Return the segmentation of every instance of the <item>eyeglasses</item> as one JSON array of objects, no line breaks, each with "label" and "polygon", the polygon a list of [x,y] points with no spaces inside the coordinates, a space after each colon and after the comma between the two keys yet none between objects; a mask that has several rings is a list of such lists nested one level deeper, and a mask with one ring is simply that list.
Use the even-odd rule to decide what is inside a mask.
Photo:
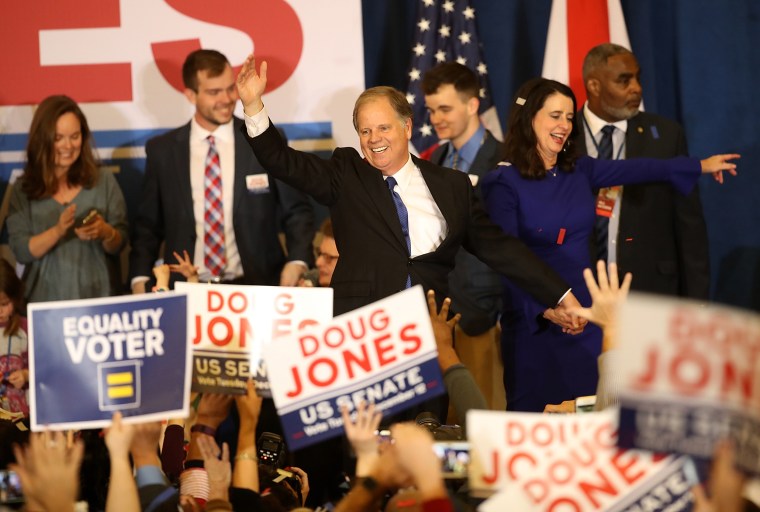
[{"label": "eyeglasses", "polygon": [[322,252],[319,248],[315,248],[314,252],[315,254],[316,259],[323,257],[326,261],[329,265],[330,264],[335,261],[339,258],[339,255],[334,255]]}]

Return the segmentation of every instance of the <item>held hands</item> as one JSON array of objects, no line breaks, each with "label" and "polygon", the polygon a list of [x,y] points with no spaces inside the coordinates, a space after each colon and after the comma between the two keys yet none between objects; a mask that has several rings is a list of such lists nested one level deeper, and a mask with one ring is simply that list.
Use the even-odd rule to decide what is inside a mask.
[{"label": "held hands", "polygon": [[723,184],[723,171],[727,172],[733,176],[737,176],[736,168],[736,164],[728,161],[738,159],[742,156],[738,154],[721,154],[715,155],[701,161],[702,174],[710,173],[718,183]]},{"label": "held hands", "polygon": [[580,334],[584,330],[587,320],[578,316],[576,312],[581,306],[576,297],[569,291],[560,304],[555,308],[550,308],[544,311],[543,317],[552,322],[562,327],[562,332],[573,335]]},{"label": "held hands", "polygon": [[267,80],[267,61],[262,61],[259,72],[256,71],[256,64],[254,55],[250,54],[243,64],[237,78],[237,89],[246,115],[251,116],[261,111],[263,107],[263,103],[261,98],[265,89]]}]

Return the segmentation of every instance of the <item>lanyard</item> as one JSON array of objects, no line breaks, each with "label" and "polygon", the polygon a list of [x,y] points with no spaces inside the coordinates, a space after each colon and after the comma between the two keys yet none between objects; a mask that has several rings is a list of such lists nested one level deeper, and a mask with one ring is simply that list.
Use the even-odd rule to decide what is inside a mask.
[{"label": "lanyard", "polygon": [[[596,140],[592,132],[584,113],[582,117],[585,129],[586,129],[595,148],[597,153],[597,158],[599,154],[599,144]],[[617,153],[614,157],[614,160],[619,160],[621,156],[622,152],[625,147],[626,143],[625,138],[624,138],[623,142],[618,149]]]}]

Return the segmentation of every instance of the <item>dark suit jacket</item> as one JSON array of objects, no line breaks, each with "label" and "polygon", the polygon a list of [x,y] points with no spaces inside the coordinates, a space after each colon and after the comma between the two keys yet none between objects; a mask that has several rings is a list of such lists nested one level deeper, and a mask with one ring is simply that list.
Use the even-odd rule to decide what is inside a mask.
[{"label": "dark suit jacket", "polygon": [[[497,317],[501,310],[501,301],[502,287],[499,275],[478,259],[464,249],[460,249],[456,255],[455,268],[449,275],[449,291],[452,302],[452,310],[462,315],[459,325],[469,335],[478,335],[495,326]],[[478,200],[482,201],[480,181],[489,171],[493,170],[501,159],[501,143],[487,130],[484,139],[467,174],[479,177],[475,189]],[[432,154],[429,161],[442,166],[451,144],[440,145]]]},{"label": "dark suit jacket", "polygon": [[[617,242],[617,260],[620,271],[633,273],[632,289],[667,295],[688,297],[703,301],[709,298],[710,277],[707,235],[698,186],[687,196],[681,195],[666,183],[625,185],[620,213],[620,224]],[[678,123],[654,114],[641,112],[628,121],[625,154],[627,159],[644,157],[655,158],[669,158],[687,154],[687,144],[682,128]],[[581,154],[587,153],[581,111],[577,117],[579,121],[574,140]]]},{"label": "dark suit jacket", "polygon": [[[235,236],[243,267],[245,284],[278,285],[280,272],[286,260],[278,235],[281,226],[285,234],[289,260],[302,260],[309,264],[313,261],[312,240],[314,233],[313,211],[308,198],[285,184],[270,179],[270,191],[265,193],[250,193],[246,186],[246,176],[266,172],[252,153],[239,129],[244,123],[235,117],[235,174],[233,216]],[[152,276],[152,268],[159,255],[161,244],[165,242],[164,253],[168,261],[173,261],[172,251],[187,250],[192,258],[196,238],[190,175],[190,123],[149,140],[146,145],[146,166],[141,200],[134,228],[130,258],[130,278],[141,275]]]},{"label": "dark suit jacket", "polygon": [[477,201],[468,177],[463,173],[439,167],[429,162],[413,158],[448,225],[448,235],[434,252],[409,258],[401,227],[391,196],[380,172],[369,164],[352,148],[337,148],[329,160],[288,148],[272,124],[263,134],[248,140],[258,159],[275,177],[311,195],[320,203],[330,207],[336,243],[340,254],[331,284],[334,289],[334,313],[339,314],[381,299],[404,289],[407,275],[411,276],[412,284],[422,284],[425,289],[435,289],[440,301],[447,291],[447,276],[453,267],[456,253],[462,246],[523,287],[545,304],[553,306],[568,288],[561,278],[518,240],[507,236],[489,220]]}]

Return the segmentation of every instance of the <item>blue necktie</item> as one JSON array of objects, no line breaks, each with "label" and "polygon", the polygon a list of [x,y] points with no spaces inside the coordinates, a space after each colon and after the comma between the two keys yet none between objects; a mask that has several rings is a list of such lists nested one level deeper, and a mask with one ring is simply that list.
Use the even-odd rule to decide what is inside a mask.
[{"label": "blue necktie", "polygon": [[[606,262],[608,259],[608,242],[609,218],[601,215],[597,215],[595,229],[597,248],[597,258]],[[607,125],[602,128],[603,134],[598,146],[598,152],[597,159],[608,160],[612,159],[613,147],[612,135],[615,129],[614,125]]]},{"label": "blue necktie", "polygon": [[[411,256],[411,244],[409,232],[408,211],[399,194],[395,190],[398,181],[392,177],[387,177],[386,183],[390,191],[401,226],[406,242],[407,250],[407,254]],[[406,288],[411,288],[411,280],[409,275],[407,275]]]}]

